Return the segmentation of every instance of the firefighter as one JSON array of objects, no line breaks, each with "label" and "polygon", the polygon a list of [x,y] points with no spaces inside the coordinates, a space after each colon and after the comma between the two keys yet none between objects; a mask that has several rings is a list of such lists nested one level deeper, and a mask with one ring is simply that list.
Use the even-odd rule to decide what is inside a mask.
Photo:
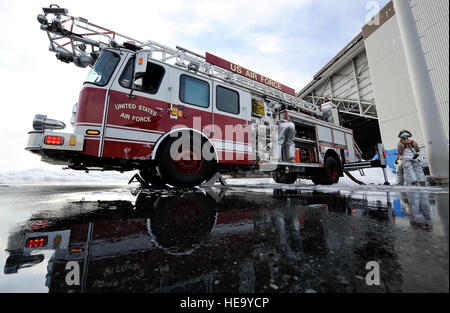
[{"label": "firefighter", "polygon": [[294,123],[285,119],[283,119],[278,122],[278,157],[276,161],[278,162],[282,161],[282,148],[285,143],[288,147],[289,154],[288,158],[290,162],[295,162],[295,143],[294,145],[295,132],[296,132]]},{"label": "firefighter", "polygon": [[405,130],[401,130],[399,134],[400,141],[398,144],[398,154],[397,161],[400,157],[403,165],[403,176],[405,185],[419,185],[424,186],[426,185],[425,178],[422,168],[420,164],[419,155],[420,149],[417,143],[409,138],[413,137],[410,131]]}]

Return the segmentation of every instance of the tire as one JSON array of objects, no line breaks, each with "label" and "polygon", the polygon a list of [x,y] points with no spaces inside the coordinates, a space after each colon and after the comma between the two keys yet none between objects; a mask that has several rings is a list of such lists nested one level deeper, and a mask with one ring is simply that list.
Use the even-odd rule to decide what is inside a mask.
[{"label": "tire", "polygon": [[279,173],[277,172],[272,175],[274,180],[276,183],[285,184],[294,184],[297,180],[297,174],[293,173]]},{"label": "tire", "polygon": [[183,253],[188,253],[197,247],[210,234],[214,227],[218,212],[215,207],[216,205],[212,199],[202,194],[188,194],[183,197],[173,197],[159,198],[158,205],[151,210],[150,221],[150,225],[153,236],[154,235],[159,247],[165,249],[169,252],[178,254]]},{"label": "tire", "polygon": [[325,160],[323,168],[316,171],[310,178],[315,185],[331,185],[339,182],[339,164],[337,160],[333,157],[327,157]]},{"label": "tire", "polygon": [[276,183],[282,184],[282,181],[280,173],[279,173],[276,172],[272,174],[272,177]]},{"label": "tire", "polygon": [[167,188],[166,182],[158,175],[157,174],[156,169],[152,168],[143,168],[139,170],[139,174],[144,181],[148,184],[150,184],[152,188],[156,189],[160,189]]},{"label": "tire", "polygon": [[[176,142],[178,138],[170,138],[161,148],[158,152],[158,171],[164,181],[173,186],[180,187],[192,187],[200,184],[211,177],[215,173],[216,165],[216,160],[205,160],[202,154],[199,160],[196,160],[192,142],[185,147],[180,147],[177,150],[177,157],[184,156],[185,158],[181,158],[178,160],[172,158],[170,152],[172,147]],[[202,149],[205,144],[210,145],[208,141],[202,140],[201,145]],[[176,150],[175,145],[172,150]]]},{"label": "tire", "polygon": [[321,172],[317,172],[319,173],[315,173],[312,177],[311,175],[311,179],[314,184],[315,185],[319,185],[323,184],[322,181],[322,179]]},{"label": "tire", "polygon": [[322,184],[327,185],[331,185],[337,183],[339,180],[339,164],[334,157],[327,157],[324,163],[324,167],[321,174],[322,174],[320,178],[321,178]]}]

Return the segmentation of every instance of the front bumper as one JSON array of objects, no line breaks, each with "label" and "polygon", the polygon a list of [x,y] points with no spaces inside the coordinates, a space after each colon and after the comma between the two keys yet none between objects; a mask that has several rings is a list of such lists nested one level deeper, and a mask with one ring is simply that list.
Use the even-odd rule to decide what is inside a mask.
[{"label": "front bumper", "polygon": [[[84,145],[84,136],[82,135],[70,133],[55,132],[51,130],[47,129],[45,130],[35,130],[28,133],[29,136],[27,145],[25,149],[32,152],[38,152],[45,150],[67,151],[74,152],[79,152],[83,151]],[[51,145],[45,143],[45,138],[48,136],[58,136],[63,138],[63,141],[61,145]]]}]

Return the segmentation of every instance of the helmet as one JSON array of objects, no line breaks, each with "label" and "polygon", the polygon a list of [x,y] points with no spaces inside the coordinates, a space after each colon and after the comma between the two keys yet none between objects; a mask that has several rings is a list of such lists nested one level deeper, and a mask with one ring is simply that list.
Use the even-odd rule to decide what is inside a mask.
[{"label": "helmet", "polygon": [[411,131],[410,133],[408,130],[403,130],[399,132],[398,137],[401,138],[408,138],[412,137]]}]

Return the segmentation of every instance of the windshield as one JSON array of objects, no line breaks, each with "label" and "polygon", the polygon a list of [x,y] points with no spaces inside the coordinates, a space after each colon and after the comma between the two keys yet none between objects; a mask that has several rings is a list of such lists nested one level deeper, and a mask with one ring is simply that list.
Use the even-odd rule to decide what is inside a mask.
[{"label": "windshield", "polygon": [[100,56],[88,75],[85,83],[91,83],[100,86],[105,86],[109,81],[114,71],[120,60],[120,56],[119,55],[108,50],[105,50]]}]

